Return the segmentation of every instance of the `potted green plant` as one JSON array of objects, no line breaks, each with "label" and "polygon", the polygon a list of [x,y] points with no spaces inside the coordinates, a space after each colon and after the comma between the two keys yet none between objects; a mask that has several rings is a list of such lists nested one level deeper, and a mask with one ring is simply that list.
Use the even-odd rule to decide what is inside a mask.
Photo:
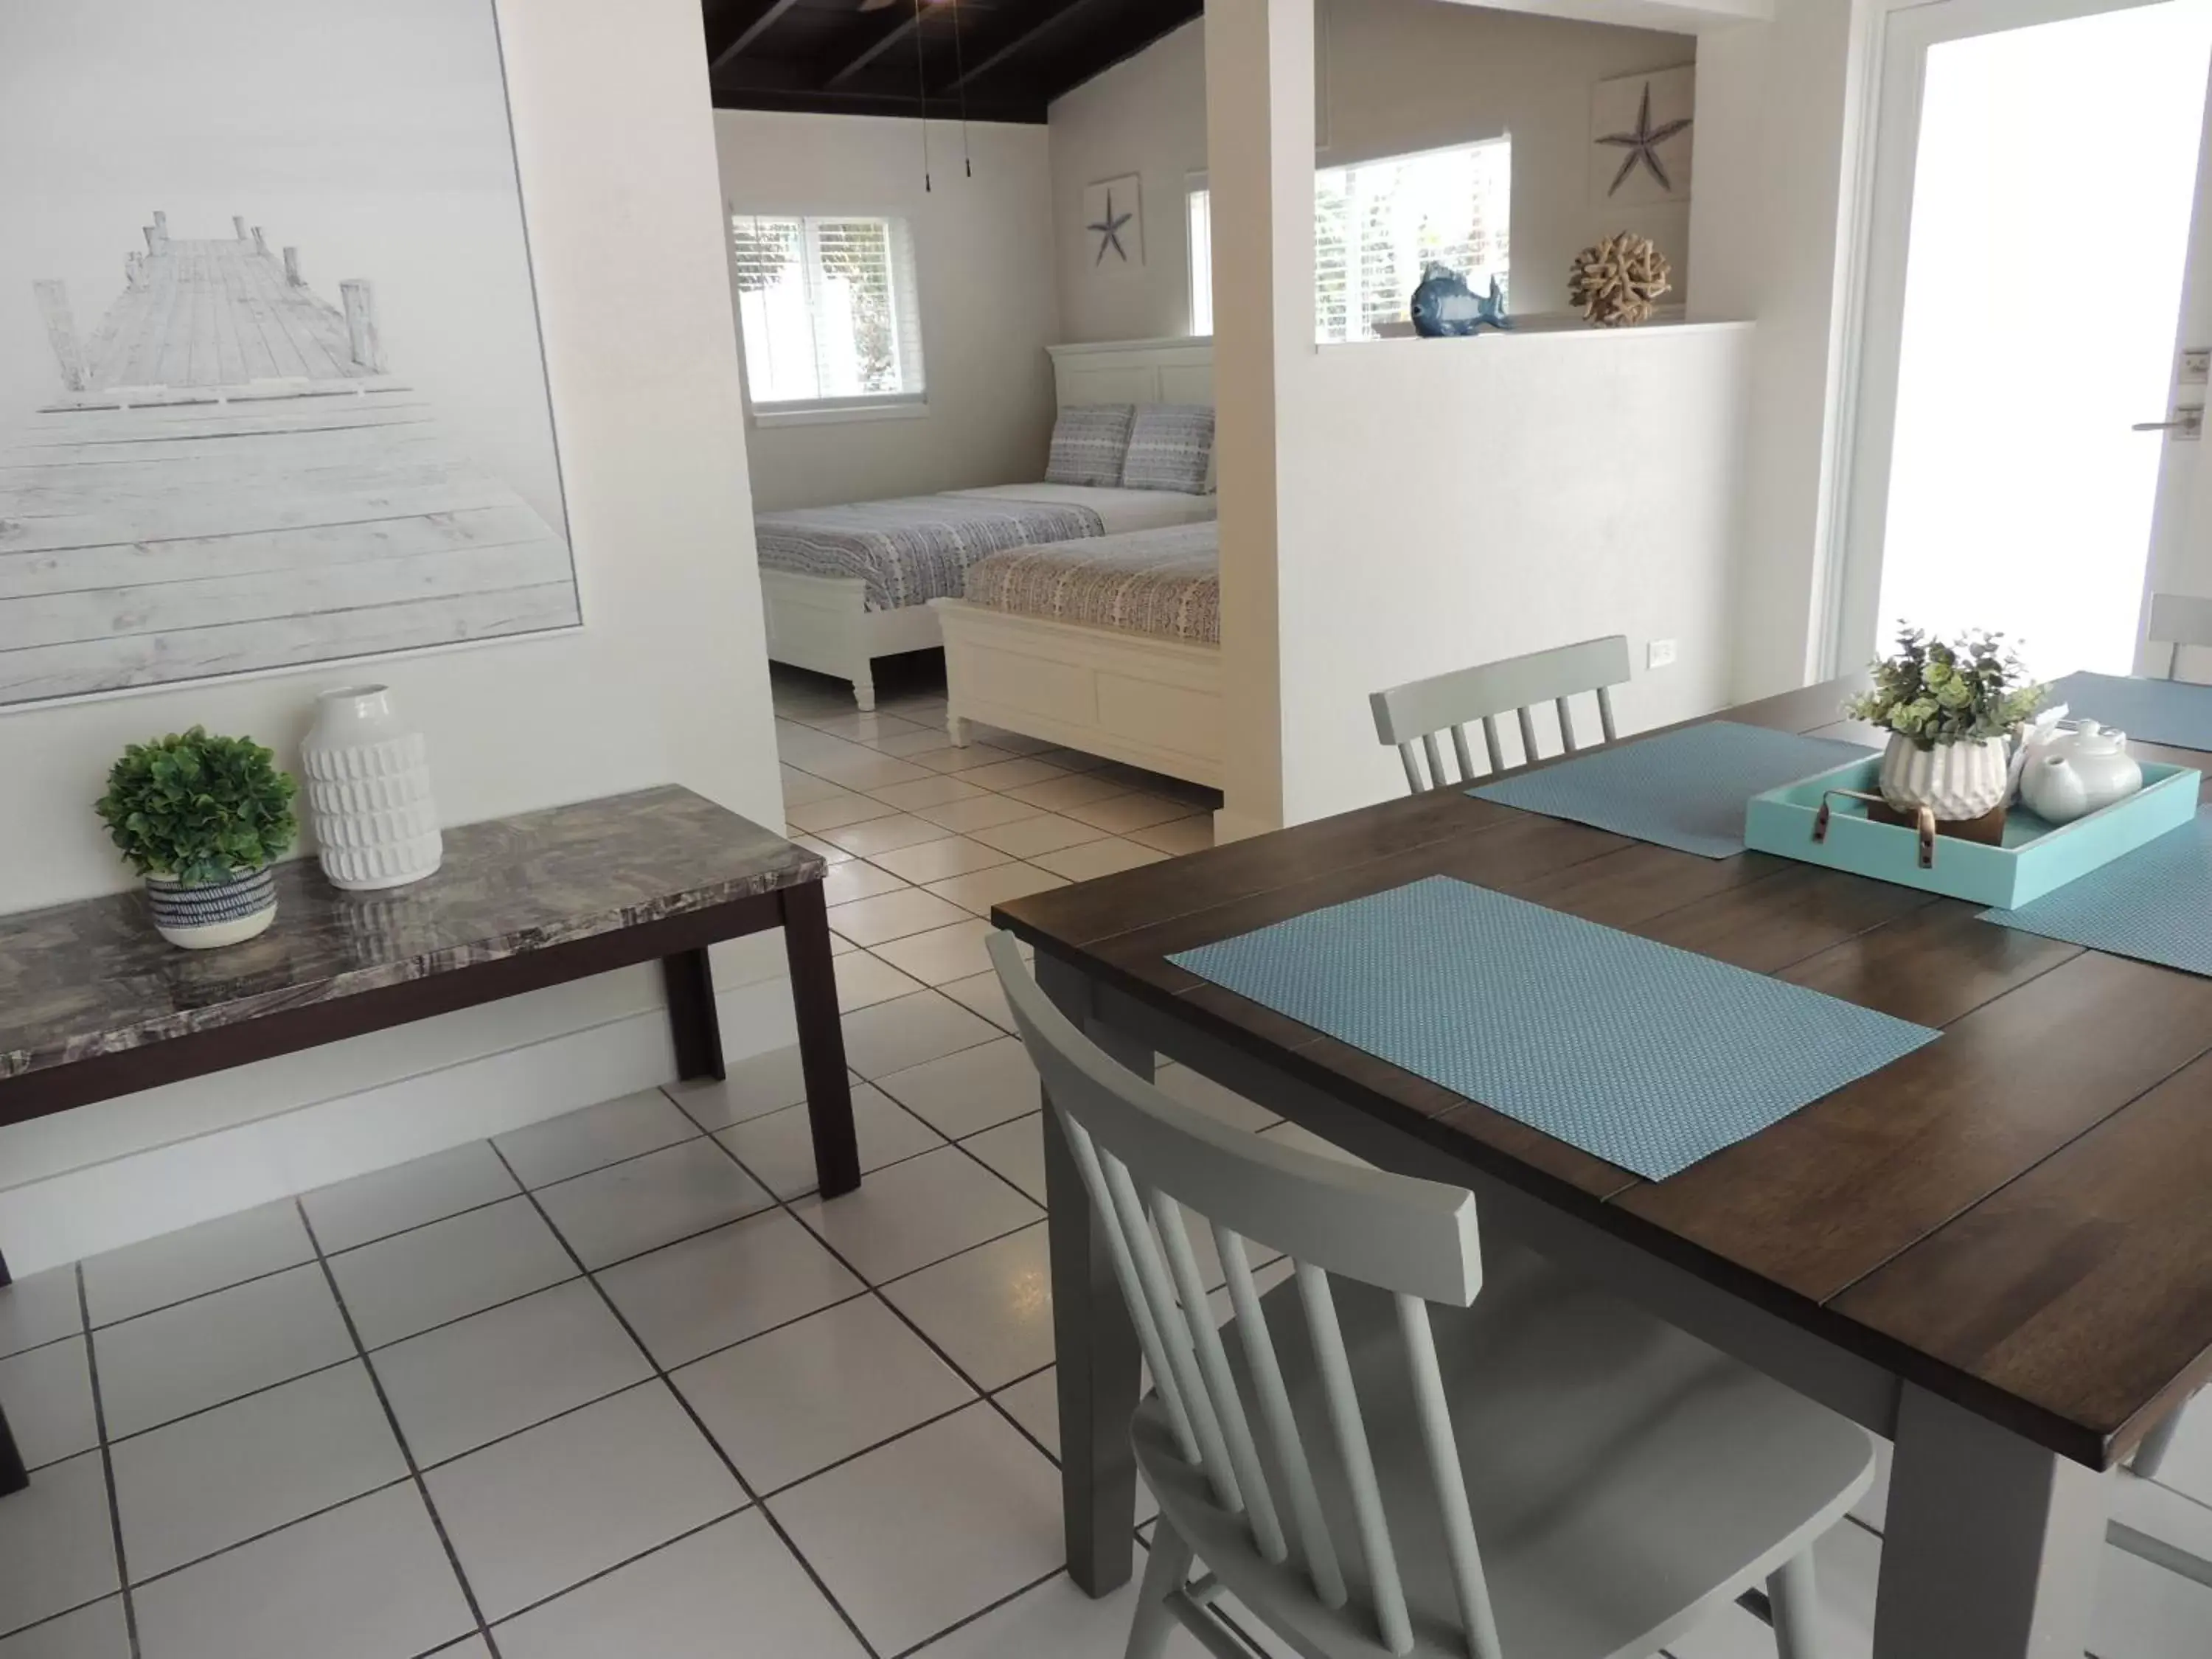
[{"label": "potted green plant", "polygon": [[1915,628],[1899,630],[1897,653],[1872,665],[1874,688],[1845,705],[1846,714],[1885,728],[1890,734],[1880,769],[1880,788],[1891,806],[1907,813],[1926,805],[1941,822],[1978,819],[2003,804],[2009,793],[2010,738],[2043,700],[2045,688],[2030,681],[2024,665],[1998,633],[1976,632],[1947,641]]},{"label": "potted green plant", "polygon": [[249,738],[213,736],[196,726],[185,733],[128,747],[109,772],[106,793],[94,805],[125,858],[144,879],[156,929],[168,942],[186,948],[210,948],[255,938],[273,921],[277,903],[270,864],[295,839],[295,779],[276,767],[272,751]]}]

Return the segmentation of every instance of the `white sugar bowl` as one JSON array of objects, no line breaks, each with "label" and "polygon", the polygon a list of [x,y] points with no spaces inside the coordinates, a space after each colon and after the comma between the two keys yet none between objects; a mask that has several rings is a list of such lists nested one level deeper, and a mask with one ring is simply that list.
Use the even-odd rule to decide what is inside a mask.
[{"label": "white sugar bowl", "polygon": [[2022,802],[2039,817],[2054,824],[2069,823],[2104,808],[2142,789],[2143,779],[2140,764],[2125,750],[2125,733],[2102,728],[2096,721],[2084,720],[2071,732],[2057,733],[2031,744],[2020,781]]}]

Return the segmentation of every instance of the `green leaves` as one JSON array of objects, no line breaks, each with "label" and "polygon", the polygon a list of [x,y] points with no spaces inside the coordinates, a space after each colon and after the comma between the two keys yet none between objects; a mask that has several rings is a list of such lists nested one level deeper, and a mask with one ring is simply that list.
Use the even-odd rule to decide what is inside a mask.
[{"label": "green leaves", "polygon": [[198,726],[185,733],[128,747],[110,771],[106,793],[94,805],[122,854],[138,873],[172,875],[185,886],[211,885],[262,866],[286,851],[296,836],[294,778],[276,768],[274,752],[248,738],[211,736]]},{"label": "green leaves", "polygon": [[1846,704],[1845,714],[1912,738],[1922,748],[2006,735],[2018,727],[2041,704],[2045,689],[2028,682],[2024,665],[1996,633],[1971,633],[1953,642],[1934,638],[1923,630],[1907,628],[1899,631],[1898,654],[1873,665],[1874,690]]}]

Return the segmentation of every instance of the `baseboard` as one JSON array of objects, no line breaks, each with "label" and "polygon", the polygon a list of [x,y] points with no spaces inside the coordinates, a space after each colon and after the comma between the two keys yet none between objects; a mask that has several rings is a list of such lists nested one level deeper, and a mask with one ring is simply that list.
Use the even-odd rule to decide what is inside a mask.
[{"label": "baseboard", "polygon": [[[676,1066],[664,1010],[654,1007],[532,1042],[71,1170],[0,1192],[0,1247],[12,1272],[24,1274],[427,1155],[671,1080]],[[716,996],[726,1059],[732,1061],[796,1041],[788,981],[777,977],[726,988]]]}]

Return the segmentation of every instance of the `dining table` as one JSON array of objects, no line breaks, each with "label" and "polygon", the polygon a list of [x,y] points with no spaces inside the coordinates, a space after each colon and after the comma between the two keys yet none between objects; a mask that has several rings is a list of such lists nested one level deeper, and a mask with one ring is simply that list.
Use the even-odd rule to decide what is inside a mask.
[{"label": "dining table", "polygon": [[[1873,1641],[1877,1659],[2054,1659],[2083,1654],[2103,1549],[2109,1540],[2212,1583],[2212,1548],[2191,1504],[2123,1468],[2136,1445],[2212,1376],[2212,979],[1985,921],[1978,905],[1758,851],[1711,859],[1476,798],[1455,783],[997,906],[993,919],[1033,946],[1038,983],[1105,1052],[1144,1077],[1170,1058],[1377,1166],[1470,1189],[1485,1235],[1510,1238],[1851,1419],[1893,1444]],[[1941,1036],[1663,1179],[1647,1179],[1177,966],[1176,954],[1441,875],[1937,1030]],[[1103,1235],[1051,1109],[1044,1144],[1067,1568],[1085,1591],[1104,1595],[1130,1573],[1135,1494],[1129,1432],[1140,1358]],[[1855,676],[1704,717],[1879,745],[1881,734],[1840,718]],[[2206,768],[2201,753],[2137,744],[2138,757]]]}]

